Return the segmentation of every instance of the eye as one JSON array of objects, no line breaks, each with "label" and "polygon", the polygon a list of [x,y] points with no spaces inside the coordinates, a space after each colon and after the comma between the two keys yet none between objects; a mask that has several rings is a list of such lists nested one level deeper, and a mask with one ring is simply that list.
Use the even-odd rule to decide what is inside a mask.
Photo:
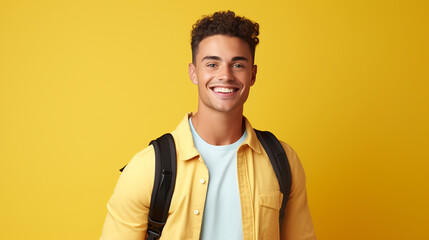
[{"label": "eye", "polygon": [[211,68],[217,67],[217,64],[213,63],[209,63],[205,65],[208,67]]},{"label": "eye", "polygon": [[237,63],[232,65],[234,66],[232,67],[237,68],[244,68],[245,66],[239,63]]}]

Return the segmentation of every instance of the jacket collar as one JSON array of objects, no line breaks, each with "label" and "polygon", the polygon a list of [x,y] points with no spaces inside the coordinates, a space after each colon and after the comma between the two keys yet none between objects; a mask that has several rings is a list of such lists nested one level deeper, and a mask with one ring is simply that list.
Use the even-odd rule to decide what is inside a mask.
[{"label": "jacket collar", "polygon": [[[177,128],[172,132],[172,134],[175,140],[177,154],[177,158],[183,160],[190,160],[200,155],[195,147],[192,135],[189,124],[189,119],[193,114],[188,112],[179,124]],[[247,145],[254,151],[261,154],[261,146],[259,142],[255,132],[247,118],[243,117],[245,122],[245,126],[247,133],[247,137],[242,145]]]}]

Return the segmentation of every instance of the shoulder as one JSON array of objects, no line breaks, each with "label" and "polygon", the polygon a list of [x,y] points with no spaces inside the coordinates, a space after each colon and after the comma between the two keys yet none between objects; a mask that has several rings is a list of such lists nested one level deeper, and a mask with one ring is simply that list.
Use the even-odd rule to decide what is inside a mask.
[{"label": "shoulder", "polygon": [[127,165],[123,173],[130,171],[141,169],[145,167],[150,167],[147,165],[153,165],[155,157],[154,153],[154,149],[152,145],[150,145],[138,152],[133,156],[131,160]]},{"label": "shoulder", "polygon": [[116,199],[129,199],[139,204],[145,205],[149,205],[154,179],[155,159],[154,150],[152,144],[141,151],[135,154],[131,160],[127,165],[121,174],[119,178],[111,200]]},{"label": "shoulder", "polygon": [[282,141],[280,141],[285,151],[288,158],[289,163],[292,171],[297,170],[296,168],[302,168],[302,165],[297,153],[296,152],[290,145]]},{"label": "shoulder", "polygon": [[290,145],[285,142],[280,140],[280,142],[284,149],[289,159],[290,158],[296,158],[298,157],[296,152],[295,151]]},{"label": "shoulder", "polygon": [[148,172],[153,172],[155,164],[155,160],[154,162],[155,156],[154,149],[152,145],[150,145],[134,155],[123,171],[120,178],[124,176],[128,176],[137,177],[141,176],[143,172],[144,174],[145,175],[150,173]]},{"label": "shoulder", "polygon": [[149,210],[154,178],[154,151],[152,145],[136,154],[124,169],[119,178],[117,184],[113,193],[107,204],[108,213],[103,230],[103,238],[114,238],[120,236],[127,239],[142,239],[143,235],[146,230],[147,217]]},{"label": "shoulder", "polygon": [[290,161],[294,162],[290,164],[292,164],[298,162],[299,162],[299,158],[297,152],[287,143],[279,139],[279,140],[285,151],[287,155],[289,161]]},{"label": "shoulder", "polygon": [[282,141],[280,141],[285,151],[288,158],[292,179],[292,192],[294,192],[297,187],[300,188],[305,188],[305,182],[306,182],[304,169],[302,164],[297,154],[293,148],[288,144]]}]

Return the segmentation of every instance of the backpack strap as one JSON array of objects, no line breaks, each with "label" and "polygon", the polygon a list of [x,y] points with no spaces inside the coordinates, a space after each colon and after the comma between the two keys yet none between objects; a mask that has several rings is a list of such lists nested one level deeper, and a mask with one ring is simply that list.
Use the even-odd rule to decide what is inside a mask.
[{"label": "backpack strap", "polygon": [[[147,240],[156,240],[160,238],[162,231],[167,219],[175,184],[176,176],[176,152],[174,140],[171,134],[167,133],[155,140],[151,141],[155,151],[155,176],[148,219],[148,225],[147,232],[148,236]],[[289,198],[291,187],[291,175],[289,163],[285,152],[280,142],[271,132],[265,131],[261,131],[254,129],[258,138],[265,150],[270,160],[279,183],[280,189],[283,195],[282,205],[280,211],[279,222],[283,219],[285,207]],[[125,166],[120,171],[122,172]]]},{"label": "backpack strap", "polygon": [[280,211],[280,216],[279,220],[281,221],[284,215],[284,211],[288,200],[291,188],[291,173],[289,163],[285,151],[280,142],[271,132],[265,131],[261,131],[254,129],[256,134],[258,138],[265,150],[271,162],[279,183],[280,189],[283,195],[283,199]]},{"label": "backpack strap", "polygon": [[171,134],[167,133],[155,140],[151,141],[155,151],[155,176],[148,219],[148,229],[147,227],[148,240],[155,240],[160,238],[162,231],[167,219],[175,184],[176,176],[176,150],[174,140]]},{"label": "backpack strap", "polygon": [[[163,228],[164,227],[168,216],[168,212],[174,190],[176,177],[176,151],[174,139],[170,133],[167,133],[155,140],[151,141],[149,145],[153,145],[155,153],[155,176],[149,213],[148,215],[147,240],[156,240],[160,238]],[[126,165],[120,169],[121,173],[125,169]]]}]

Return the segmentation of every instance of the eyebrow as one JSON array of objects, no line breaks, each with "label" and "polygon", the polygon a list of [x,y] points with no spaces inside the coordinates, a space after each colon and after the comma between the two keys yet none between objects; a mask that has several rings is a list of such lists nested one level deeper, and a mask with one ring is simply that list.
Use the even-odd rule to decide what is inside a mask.
[{"label": "eyebrow", "polygon": [[200,61],[209,60],[214,60],[221,61],[222,59],[220,57],[216,56],[206,56]]},{"label": "eyebrow", "polygon": [[[221,60],[223,59],[218,56],[205,56],[202,60],[202,61],[207,60],[212,60],[223,61]],[[244,61],[248,62],[248,60],[246,57],[238,56],[237,56],[232,58],[232,61]]]},{"label": "eyebrow", "polygon": [[244,61],[248,62],[248,59],[246,57],[238,56],[237,57],[233,57],[232,60],[233,61]]}]

